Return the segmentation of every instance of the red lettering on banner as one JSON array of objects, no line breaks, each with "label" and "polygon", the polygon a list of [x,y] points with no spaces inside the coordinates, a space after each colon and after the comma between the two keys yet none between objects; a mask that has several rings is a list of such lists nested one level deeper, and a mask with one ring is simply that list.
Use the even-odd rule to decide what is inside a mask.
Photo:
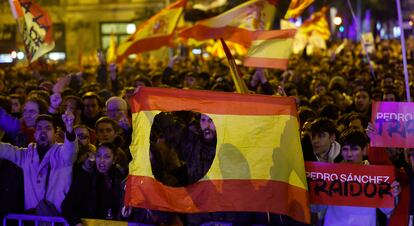
[{"label": "red lettering on banner", "polygon": [[317,162],[306,162],[306,168],[311,204],[338,205],[360,206],[373,207],[393,207],[394,203],[394,198],[391,192],[391,187],[390,183],[394,180],[394,171],[392,166],[380,166],[349,164],[344,163],[336,164]]}]

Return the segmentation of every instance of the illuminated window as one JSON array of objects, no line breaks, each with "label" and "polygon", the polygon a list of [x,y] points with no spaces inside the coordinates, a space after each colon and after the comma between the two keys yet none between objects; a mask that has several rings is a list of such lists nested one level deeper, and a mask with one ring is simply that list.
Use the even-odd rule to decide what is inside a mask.
[{"label": "illuminated window", "polygon": [[116,39],[117,44],[118,44],[126,39],[132,34],[136,31],[136,27],[134,23],[103,23],[102,22],[100,31],[101,33],[101,48],[103,49],[107,49],[109,45],[111,39],[111,35],[114,35]]}]

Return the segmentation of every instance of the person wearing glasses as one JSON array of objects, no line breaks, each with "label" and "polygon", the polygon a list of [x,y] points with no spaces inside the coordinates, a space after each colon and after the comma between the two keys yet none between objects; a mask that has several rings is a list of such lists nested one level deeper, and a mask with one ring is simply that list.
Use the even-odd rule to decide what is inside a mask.
[{"label": "person wearing glasses", "polygon": [[96,150],[96,147],[92,144],[90,136],[90,130],[86,125],[82,124],[79,124],[73,127],[78,141],[78,147],[79,149],[75,164],[74,165],[74,174],[76,174],[81,167],[88,158],[92,159],[93,161]]}]

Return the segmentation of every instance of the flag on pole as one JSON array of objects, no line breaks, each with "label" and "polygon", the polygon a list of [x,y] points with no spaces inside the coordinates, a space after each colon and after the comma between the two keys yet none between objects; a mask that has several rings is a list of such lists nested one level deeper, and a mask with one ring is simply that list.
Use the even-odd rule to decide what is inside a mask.
[{"label": "flag on pole", "polygon": [[224,40],[234,42],[242,45],[246,47],[250,46],[251,42],[251,36],[250,32],[256,30],[262,30],[269,29],[272,25],[275,16],[277,0],[250,0],[219,15],[208,19],[197,22],[194,26],[184,30],[179,35],[184,38],[192,38],[200,41],[208,39],[216,39],[223,38]]},{"label": "flag on pole", "polygon": [[20,29],[22,34],[26,52],[26,56],[30,63],[34,62],[40,57],[47,53],[53,49],[55,45],[52,35],[52,22],[48,14],[45,10],[41,8],[39,4],[32,0],[19,0],[21,7],[23,10],[23,21],[18,21]]},{"label": "flag on pole", "polygon": [[242,77],[242,75],[236,63],[234,58],[226,44],[224,40],[221,38],[220,40],[224,51],[228,60],[229,65],[232,77],[233,80],[236,88],[236,91],[239,93],[248,93],[249,91]]},{"label": "flag on pole", "polygon": [[19,1],[17,0],[9,0],[10,7],[14,18],[17,19],[23,16],[24,15]]},{"label": "flag on pole", "polygon": [[293,42],[296,31],[297,30],[292,29],[288,30],[283,30],[261,31],[257,31],[253,33],[253,40],[252,45],[249,50],[244,60],[244,66],[252,67],[267,68],[279,68],[283,70],[287,70],[288,62],[289,58],[292,53]]},{"label": "flag on pole", "polygon": [[291,0],[289,7],[285,15],[285,19],[294,18],[296,18],[301,15],[304,10],[315,1],[313,0]]},{"label": "flag on pole", "polygon": [[329,25],[327,21],[326,15],[328,8],[328,7],[324,6],[320,11],[316,12],[310,16],[310,18],[305,21],[298,30],[298,32],[305,34],[309,37],[313,35],[317,35],[321,37],[325,41],[329,39],[331,34],[330,32]]},{"label": "flag on pole", "polygon": [[316,12],[310,16],[310,18],[306,20],[298,30],[295,36],[293,52],[296,54],[301,52],[302,50],[306,48],[307,54],[312,54],[315,46],[319,49],[326,49],[326,42],[330,37],[331,34],[327,20],[326,15],[328,7],[323,7],[320,11]]},{"label": "flag on pole", "polygon": [[[220,92],[141,87],[130,100],[133,122],[133,130],[131,148],[133,159],[129,166],[129,175],[126,188],[125,205],[163,211],[193,213],[206,212],[239,211],[268,212],[287,215],[298,221],[309,223],[310,219],[307,186],[304,164],[299,135],[296,104],[294,98]],[[193,184],[183,187],[175,187],[165,186],[155,178],[150,160],[150,139],[151,129],[155,116],[161,112],[173,112],[175,111],[191,111],[200,112],[209,116],[215,124],[217,136],[216,151],[211,167],[203,178]]]},{"label": "flag on pole", "polygon": [[124,42],[119,44],[117,51],[117,61],[119,62],[128,57],[128,55],[135,53],[139,53],[157,49],[163,46],[172,44],[174,31],[186,4],[186,0],[179,0],[174,3],[168,6],[139,26],[135,32]]}]

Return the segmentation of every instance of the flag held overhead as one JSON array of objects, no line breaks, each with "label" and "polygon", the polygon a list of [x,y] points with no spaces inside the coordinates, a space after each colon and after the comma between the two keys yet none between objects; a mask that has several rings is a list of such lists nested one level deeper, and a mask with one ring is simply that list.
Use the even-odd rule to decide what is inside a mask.
[{"label": "flag held overhead", "polygon": [[52,50],[53,50],[55,45],[52,34],[52,26],[53,24],[47,12],[42,8],[35,1],[31,0],[19,0],[20,4],[23,10],[24,16],[23,14],[24,21],[18,21],[20,26],[22,29],[22,34],[26,52],[26,56],[31,63],[35,61],[42,56]]},{"label": "flag held overhead", "polygon": [[252,45],[249,50],[244,60],[244,65],[249,67],[270,68],[277,68],[285,70],[287,69],[288,63],[289,58],[292,53],[293,43],[296,30],[293,29],[289,30],[283,30],[261,31],[255,31],[253,34],[253,40]]},{"label": "flag held overhead", "polygon": [[168,6],[155,15],[138,27],[134,34],[133,34],[124,42],[119,44],[117,51],[117,61],[120,62],[131,54],[144,52],[148,51],[155,50],[163,46],[172,45],[173,39],[174,31],[183,11],[187,1],[185,0],[179,0],[174,3]]},{"label": "flag held overhead", "polygon": [[273,22],[275,16],[277,0],[250,0],[231,9],[217,16],[197,22],[194,26],[180,32],[180,36],[184,38],[192,38],[200,41],[210,39],[216,39],[223,38],[224,40],[234,42],[249,48],[251,41],[251,31],[260,30],[265,30],[270,28]]},{"label": "flag held overhead", "polygon": [[[129,166],[130,172],[127,183],[125,205],[172,212],[196,213],[203,212],[238,211],[268,212],[288,215],[294,219],[303,222],[310,222],[306,178],[300,142],[296,106],[293,98],[192,90],[183,90],[141,87],[131,100],[131,109],[133,113],[133,129],[132,142],[130,147],[133,159]],[[216,153],[211,166],[204,177],[192,184],[184,187],[173,187],[167,186],[155,179],[150,161],[150,135],[155,116],[161,112],[172,112],[174,111],[194,111],[208,115],[214,122],[217,136]]]}]

